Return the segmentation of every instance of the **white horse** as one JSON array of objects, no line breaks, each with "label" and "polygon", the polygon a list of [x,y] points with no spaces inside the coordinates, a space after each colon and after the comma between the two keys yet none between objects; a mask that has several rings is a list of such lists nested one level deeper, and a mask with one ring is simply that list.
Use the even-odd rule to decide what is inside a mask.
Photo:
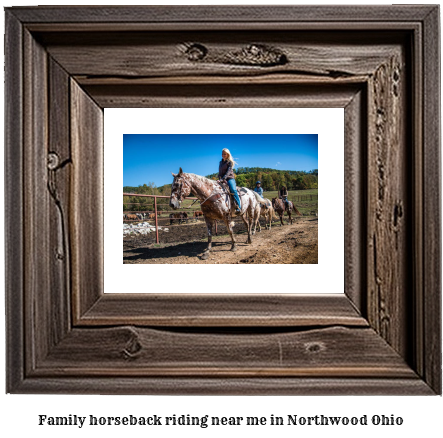
[{"label": "white horse", "polygon": [[270,200],[266,198],[263,198],[263,199],[268,207],[267,209],[263,204],[260,204],[260,214],[255,224],[254,228],[254,232],[258,223],[259,230],[257,231],[261,232],[261,227],[259,219],[262,215],[265,219],[265,228],[271,230],[271,226],[272,220],[273,218],[278,219],[278,218],[275,214],[274,209]]},{"label": "white horse", "polygon": [[231,199],[228,188],[224,188],[220,183],[192,173],[184,173],[180,167],[179,174],[172,173],[174,178],[171,189],[171,193],[169,205],[175,209],[179,208],[183,199],[191,194],[199,199],[207,227],[208,233],[208,246],[202,258],[207,259],[212,248],[212,231],[216,220],[222,220],[226,225],[232,241],[231,251],[236,251],[236,244],[233,232],[231,218],[240,215],[245,223],[248,233],[247,245],[252,243],[251,236],[253,232],[252,228],[260,214],[260,204],[264,204],[263,199],[256,193],[246,188],[242,187],[237,188],[241,202],[241,213],[235,214],[235,206]]}]

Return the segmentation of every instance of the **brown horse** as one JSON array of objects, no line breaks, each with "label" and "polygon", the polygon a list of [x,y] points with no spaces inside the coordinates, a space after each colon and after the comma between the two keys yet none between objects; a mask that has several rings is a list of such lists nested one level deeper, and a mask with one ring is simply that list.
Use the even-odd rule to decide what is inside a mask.
[{"label": "brown horse", "polygon": [[170,221],[170,225],[172,225],[176,219],[177,221],[178,219],[178,223],[181,224],[183,220],[184,221],[186,222],[188,218],[188,216],[186,212],[182,212],[178,213],[172,213],[169,215]]},{"label": "brown horse", "polygon": [[126,217],[126,219],[131,221],[135,221],[139,220],[139,219],[136,214],[127,214]]},{"label": "brown horse", "polygon": [[288,201],[288,205],[286,205],[285,201],[279,198],[273,198],[272,201],[272,205],[276,213],[278,213],[279,217],[280,217],[281,225],[284,225],[283,220],[283,216],[285,211],[288,213],[290,224],[294,223],[291,216],[292,212],[301,216],[301,214],[295,206],[291,201]]},{"label": "brown horse", "polygon": [[[208,246],[202,258],[207,259],[212,248],[212,231],[216,220],[221,220],[225,223],[231,238],[232,243],[231,250],[236,251],[236,244],[233,232],[231,218],[236,216],[234,203],[231,200],[227,190],[216,181],[211,180],[201,176],[190,173],[184,173],[180,167],[179,174],[172,173],[174,178],[171,189],[171,193],[169,205],[174,209],[178,209],[184,198],[192,194],[199,199],[207,227],[208,233]],[[252,228],[258,217],[260,209],[259,205],[264,202],[258,194],[244,187],[238,189],[241,201],[241,210],[240,214],[246,226],[248,234],[247,244],[252,243],[251,236],[253,232]]]}]

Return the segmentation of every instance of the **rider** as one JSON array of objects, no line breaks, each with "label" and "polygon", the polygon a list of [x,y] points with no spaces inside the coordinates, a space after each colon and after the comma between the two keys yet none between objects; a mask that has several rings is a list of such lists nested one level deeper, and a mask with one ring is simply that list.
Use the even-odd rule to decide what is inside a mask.
[{"label": "rider", "polygon": [[[261,182],[259,181],[256,182],[256,187],[254,189],[255,192],[259,194],[260,197],[264,199],[263,192],[263,188],[261,186]],[[268,209],[268,205],[267,202],[265,208]]]},{"label": "rider", "polygon": [[264,198],[263,193],[263,188],[261,186],[261,182],[259,181],[256,182],[256,188],[255,186],[254,191],[258,193],[262,198]]},{"label": "rider", "polygon": [[236,164],[229,150],[226,148],[222,150],[222,159],[219,164],[219,182],[226,181],[230,189],[230,193],[233,194],[234,199],[236,206],[235,213],[241,213],[241,203],[236,188],[235,175],[233,171],[234,165]]},{"label": "rider", "polygon": [[289,202],[287,198],[288,196],[288,192],[285,186],[284,186],[280,189],[279,193],[279,197],[284,200],[284,201],[286,205],[286,207],[289,211]]}]

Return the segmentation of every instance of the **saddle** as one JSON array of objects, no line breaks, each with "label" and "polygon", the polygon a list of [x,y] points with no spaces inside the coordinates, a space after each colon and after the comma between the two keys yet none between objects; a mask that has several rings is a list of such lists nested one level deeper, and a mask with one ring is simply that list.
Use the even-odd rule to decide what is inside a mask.
[{"label": "saddle", "polygon": [[[226,206],[230,211],[233,206],[229,198],[235,196],[233,195],[235,194],[231,193],[228,187],[226,182],[222,183],[220,183],[220,185],[224,191],[225,197],[224,201],[226,205]],[[240,197],[246,195],[247,191],[244,187],[240,187],[242,188],[236,188],[238,196]]]}]

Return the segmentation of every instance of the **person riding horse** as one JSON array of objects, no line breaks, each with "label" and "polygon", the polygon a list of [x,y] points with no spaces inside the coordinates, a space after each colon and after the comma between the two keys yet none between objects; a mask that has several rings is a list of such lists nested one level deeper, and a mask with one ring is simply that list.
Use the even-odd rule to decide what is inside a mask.
[{"label": "person riding horse", "polygon": [[[231,249],[233,251],[237,250],[235,238],[233,232],[232,210],[230,205],[224,201],[226,193],[224,188],[216,181],[197,175],[190,173],[186,173],[180,168],[178,174],[172,173],[174,179],[171,186],[171,195],[169,201],[169,206],[175,210],[179,209],[184,199],[192,194],[199,200],[206,224],[208,233],[208,246],[201,258],[206,260],[212,250],[212,232],[215,225],[215,221],[223,221],[230,235],[232,244]],[[240,216],[245,224],[248,235],[247,244],[252,244],[251,236],[255,233],[254,224],[258,221],[260,214],[260,208],[265,202],[258,194],[247,188],[241,187],[242,195]]]},{"label": "person riding horse", "polygon": [[288,196],[288,192],[285,186],[284,186],[280,189],[279,194],[279,198],[283,200],[285,202],[286,208],[288,211],[289,209]]},{"label": "person riding horse", "polygon": [[236,164],[229,150],[226,147],[222,152],[222,159],[219,164],[219,173],[218,175],[220,183],[227,182],[230,192],[233,196],[236,206],[235,213],[241,213],[241,202],[236,189],[235,175],[233,171],[234,165]]},{"label": "person riding horse", "polygon": [[[254,188],[254,192],[258,193],[260,197],[264,199],[263,192],[263,188],[261,186],[261,182],[259,181],[256,182],[256,187]],[[266,203],[265,209],[267,210],[269,208],[267,204]]]}]

